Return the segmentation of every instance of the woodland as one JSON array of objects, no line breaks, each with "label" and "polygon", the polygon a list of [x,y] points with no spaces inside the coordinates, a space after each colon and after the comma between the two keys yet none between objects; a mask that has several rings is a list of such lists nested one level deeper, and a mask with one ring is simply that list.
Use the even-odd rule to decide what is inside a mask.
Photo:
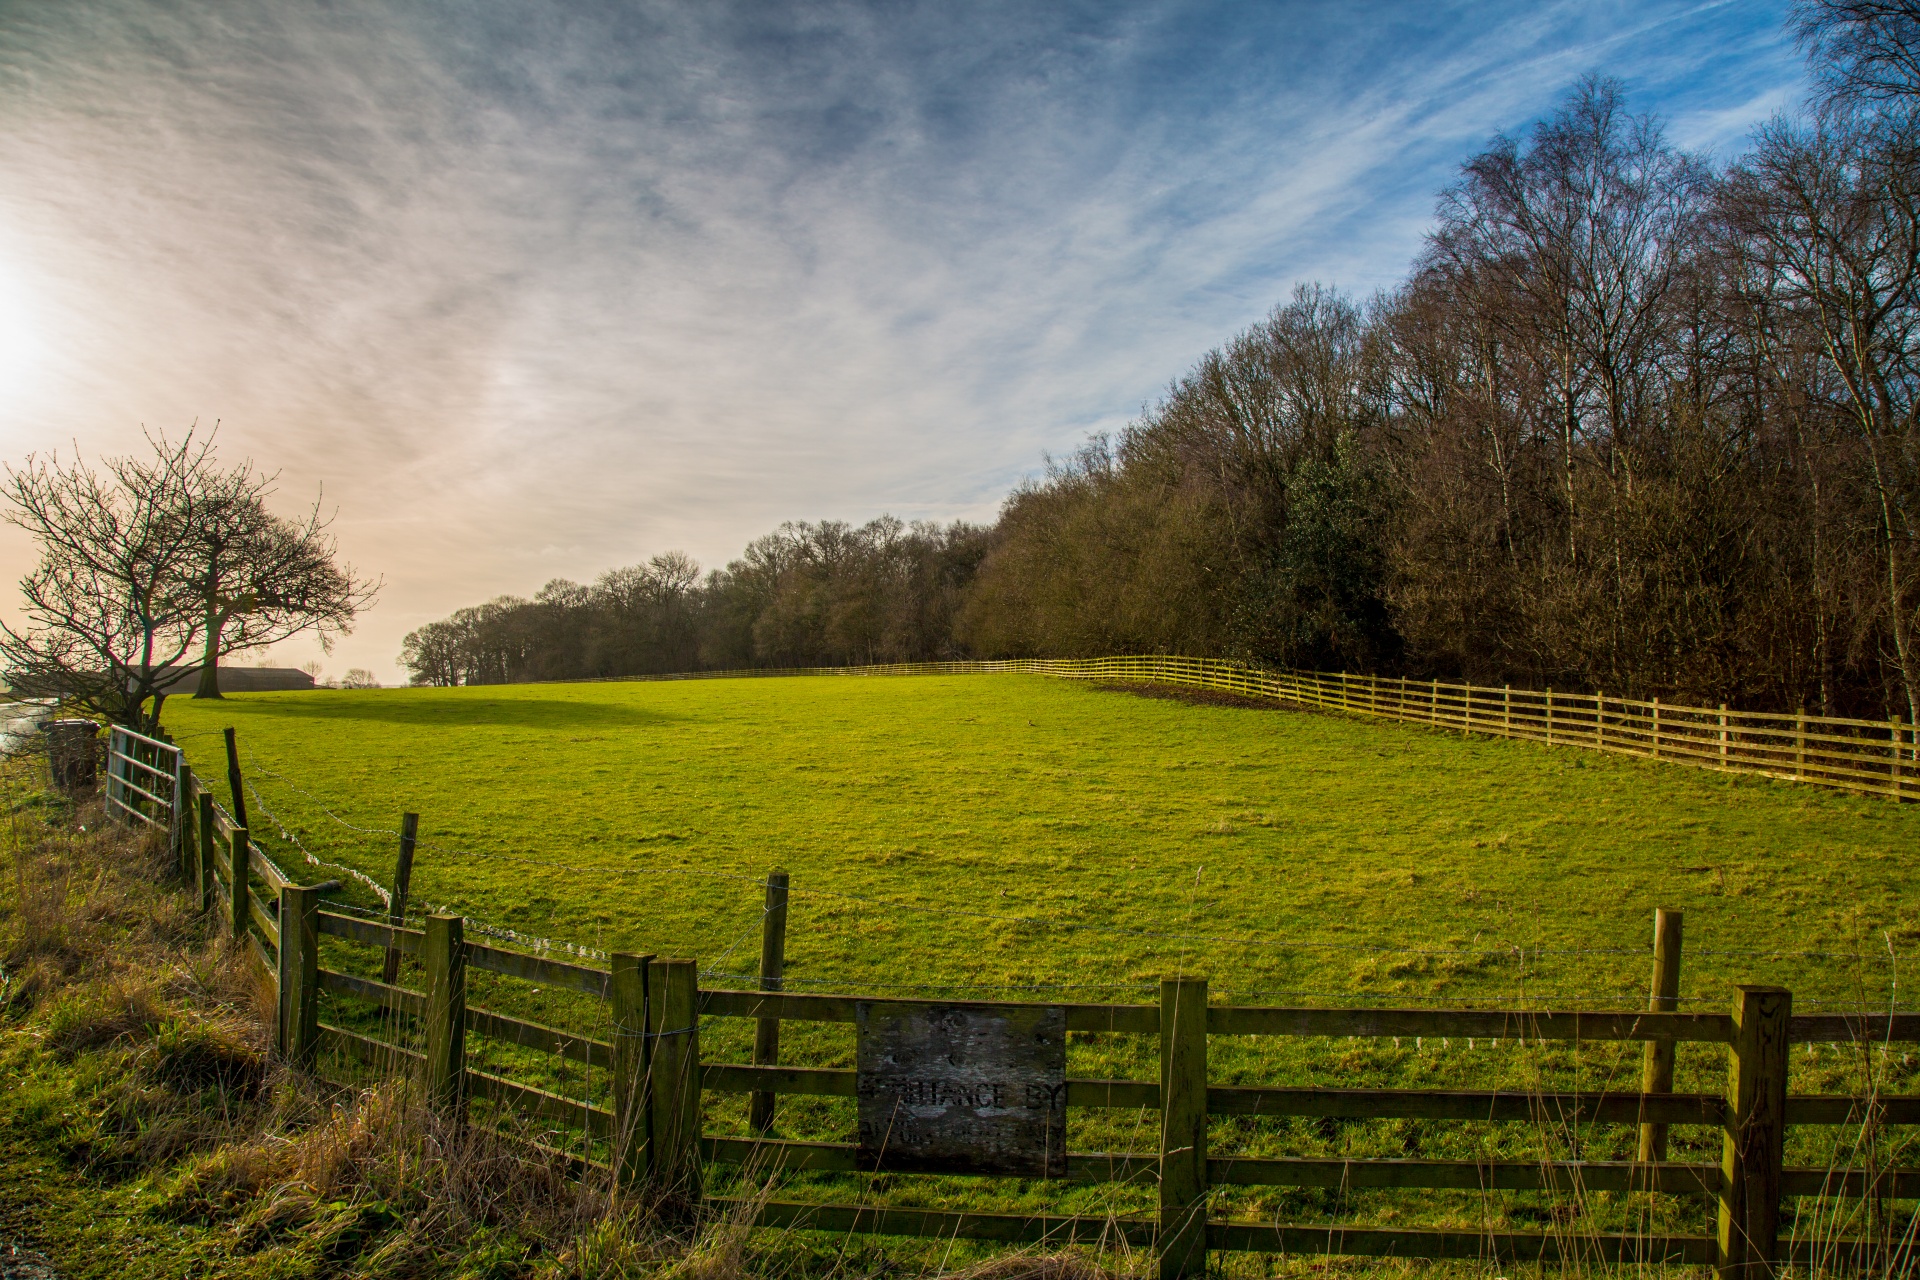
[{"label": "woodland", "polygon": [[1850,5],[1806,8],[1802,30],[1822,92],[1756,131],[1746,152],[1721,163],[1676,147],[1659,120],[1634,113],[1619,84],[1587,78],[1524,134],[1496,137],[1440,195],[1423,249],[1402,284],[1367,299],[1313,283],[1198,360],[1128,427],[1055,460],[1007,497],[994,524],[786,523],[711,573],[673,552],[582,584],[563,581],[461,610],[408,636],[402,660],[418,684],[486,684],[750,667],[1162,652],[1237,658],[1277,666],[1468,680],[1836,715],[1913,718],[1920,696],[1920,92],[1912,24],[1849,20]]}]

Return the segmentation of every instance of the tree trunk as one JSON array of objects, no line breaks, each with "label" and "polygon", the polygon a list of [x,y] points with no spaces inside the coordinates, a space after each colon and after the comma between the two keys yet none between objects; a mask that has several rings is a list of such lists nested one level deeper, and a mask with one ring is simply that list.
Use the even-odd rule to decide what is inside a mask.
[{"label": "tree trunk", "polygon": [[210,613],[207,618],[206,639],[203,663],[199,673],[198,684],[194,695],[195,699],[219,699],[223,697],[219,687],[217,662],[219,650],[218,646],[222,620],[218,614]]}]

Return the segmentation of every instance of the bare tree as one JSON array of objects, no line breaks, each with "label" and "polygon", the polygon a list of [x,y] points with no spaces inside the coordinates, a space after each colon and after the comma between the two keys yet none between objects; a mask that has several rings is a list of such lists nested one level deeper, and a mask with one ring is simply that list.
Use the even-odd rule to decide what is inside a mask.
[{"label": "bare tree", "polygon": [[81,461],[30,457],[21,469],[6,467],[7,520],[28,532],[39,546],[40,561],[20,583],[27,609],[22,628],[0,623],[0,648],[13,688],[59,696],[138,731],[153,732],[158,726],[164,685],[201,641],[202,610],[186,576],[194,558],[197,505],[212,464],[211,443],[190,432],[178,443],[150,435],[153,458],[109,457],[98,471]]},{"label": "bare tree", "polygon": [[203,645],[196,698],[219,698],[218,663],[223,656],[278,642],[311,630],[317,634],[324,652],[330,650],[333,637],[348,632],[356,615],[372,603],[380,584],[356,576],[351,567],[337,564],[337,545],[328,532],[330,520],[322,518],[319,500],[301,517],[292,521],[273,514],[266,505],[275,477],[256,472],[250,460],[231,470],[205,473],[195,504],[190,574],[203,612]]},{"label": "bare tree", "polygon": [[1697,160],[1671,149],[1654,119],[1627,115],[1617,83],[1591,79],[1580,83],[1561,110],[1537,127],[1526,148],[1506,137],[1465,166],[1463,180],[1442,197],[1441,223],[1427,255],[1432,266],[1488,279],[1503,300],[1514,353],[1534,361],[1552,400],[1551,416],[1559,447],[1569,557],[1581,556],[1578,464],[1584,452],[1630,484],[1635,428],[1647,420],[1650,395],[1664,373],[1662,348],[1668,308],[1699,213],[1708,174]]},{"label": "bare tree", "polygon": [[1902,121],[1824,114],[1805,127],[1778,120],[1763,133],[1757,152],[1730,174],[1726,187],[1728,218],[1761,271],[1776,308],[1805,326],[1836,375],[1840,393],[1832,407],[1864,455],[1884,609],[1908,713],[1920,712],[1920,653],[1915,632],[1920,601],[1920,509],[1920,258],[1920,139]]},{"label": "bare tree", "polygon": [[1812,57],[1818,75],[1833,100],[1851,105],[1895,102],[1920,96],[1920,3],[1915,0],[1803,0],[1794,7],[1793,30]]}]

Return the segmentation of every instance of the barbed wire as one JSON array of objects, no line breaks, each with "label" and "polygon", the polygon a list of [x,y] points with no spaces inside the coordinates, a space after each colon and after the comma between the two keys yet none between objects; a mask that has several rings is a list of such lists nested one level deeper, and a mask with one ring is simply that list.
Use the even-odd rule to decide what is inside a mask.
[{"label": "barbed wire", "polygon": [[[1335,1000],[1350,1003],[1361,1001],[1398,1006],[1464,1007],[1489,1004],[1539,1004],[1549,1001],[1630,1003],[1646,998],[1644,990],[1630,989],[1608,992],[1483,992],[1422,996],[1405,993],[1225,987],[1219,993],[1235,999],[1258,997]],[[801,987],[832,987],[836,994],[853,994],[848,988],[879,992],[942,992],[951,991],[1043,993],[1056,992],[1145,992],[1157,990],[1158,981],[1147,980],[1119,983],[1063,983],[1034,981],[1001,983],[955,982],[878,982],[852,977],[809,978],[786,975],[781,980],[782,989]],[[1920,1013],[1920,1008],[1862,1007],[1859,1001],[1795,997],[1795,1008],[1837,1009],[1840,1014],[1871,1015]],[[708,968],[701,970],[701,977],[739,981],[756,990],[761,974]],[[466,927],[531,946],[541,940],[511,929],[486,930],[469,919]],[[345,910],[386,924],[388,916],[374,909],[343,903],[328,903],[330,910]],[[1673,998],[1680,1003],[1695,1003],[1724,998],[1724,993],[1679,995]],[[606,952],[596,952],[597,958],[610,958]],[[582,955],[592,949],[576,948]]]},{"label": "barbed wire", "polygon": [[247,779],[244,784],[255,800],[259,810],[277,829],[282,839],[295,845],[309,865],[342,871],[366,886],[386,905],[391,906],[392,896],[390,891],[364,872],[345,864],[321,859],[305,846],[297,834],[274,814],[251,779]]},{"label": "barbed wire", "polygon": [[702,976],[718,976],[721,972],[719,967],[746,939],[750,934],[763,931],[768,910],[763,906],[746,928],[735,938],[733,942],[714,959],[710,967],[701,971]]},{"label": "barbed wire", "polygon": [[[883,908],[1070,932],[1090,932],[1167,941],[1232,943],[1277,942],[1282,949],[1342,952],[1356,954],[1486,958],[1512,955],[1527,958],[1607,955],[1643,957],[1651,955],[1651,947],[1583,948],[1507,943],[1478,948],[1398,947],[1376,944],[1310,941],[1276,931],[1252,930],[1235,934],[1182,933],[1037,916],[974,911],[965,908],[880,898],[838,890],[789,885],[788,895],[835,899]],[[467,858],[574,873],[622,876],[681,875],[765,885],[764,876],[686,868],[653,866],[637,867],[571,863],[432,845],[438,851]],[[1875,953],[1764,949],[1739,950],[1696,948],[1689,955],[1773,958],[1882,959]]]},{"label": "barbed wire", "polygon": [[[482,935],[523,945],[540,952],[562,951],[571,956],[605,960],[611,953],[563,939],[551,938],[491,923],[462,909],[464,927]],[[344,870],[371,889],[390,909],[392,901],[392,892],[362,871],[343,864],[323,861],[311,853],[291,830],[268,810],[255,784],[249,779],[245,784],[282,835],[300,847],[310,863]],[[247,754],[249,767],[253,772],[276,779],[315,803],[331,819],[342,826],[363,835],[386,835],[399,838],[400,832],[359,827],[339,817],[309,792],[279,773],[261,766],[249,748]],[[448,905],[419,900],[417,904],[429,913],[452,911]]]}]

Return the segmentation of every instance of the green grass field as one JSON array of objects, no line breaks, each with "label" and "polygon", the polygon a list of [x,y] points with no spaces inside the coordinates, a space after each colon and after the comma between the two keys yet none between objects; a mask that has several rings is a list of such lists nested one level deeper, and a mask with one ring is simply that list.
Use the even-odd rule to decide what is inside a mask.
[{"label": "green grass field", "polygon": [[[1192,704],[1029,675],[917,678],[805,678],[253,695],[168,703],[165,720],[201,775],[225,790],[220,728],[237,728],[258,840],[292,869],[305,851],[389,881],[402,811],[422,814],[415,896],[480,922],[586,947],[696,956],[710,986],[744,986],[757,960],[762,875],[777,866],[793,874],[788,978],[798,990],[1148,1002],[1161,974],[1206,973],[1219,1000],[1265,1003],[1644,1005],[1654,906],[1686,911],[1685,1009],[1723,1009],[1736,981],[1789,985],[1799,1008],[1887,1006],[1896,963],[1920,935],[1912,884],[1920,811],[1810,787],[1289,710]],[[1639,1047],[1495,1044],[1221,1040],[1211,1054],[1216,1081],[1410,1087],[1635,1087]],[[1251,1155],[1630,1156],[1631,1135],[1404,1121],[1216,1121],[1217,1147]],[[1231,1212],[1388,1221],[1484,1222],[1483,1199],[1466,1193],[1321,1193],[1269,1189],[1232,1192]],[[1122,1210],[1146,1205],[1142,1188],[1017,1186],[881,1177],[861,1185],[893,1202]],[[1153,1045],[1075,1033],[1071,1073],[1153,1079]],[[1076,1150],[1152,1150],[1152,1118],[1092,1112],[1069,1133]],[[491,985],[475,1001],[570,1026],[606,1017],[585,1001]],[[846,1141],[852,1112],[844,1098],[783,1101],[780,1135]],[[850,1029],[788,1024],[783,1061],[850,1067]],[[1796,1091],[1848,1091],[1863,1082],[1860,1056],[1824,1048],[1794,1064]],[[1719,1089],[1726,1057],[1717,1046],[1682,1046],[1679,1088]],[[704,1058],[745,1061],[749,1027],[710,1018],[702,1029]],[[1718,1132],[1676,1130],[1676,1159],[1717,1160]],[[710,1098],[709,1128],[743,1131],[741,1098]],[[1867,1065],[1884,1086],[1912,1088],[1912,1065],[1899,1056]],[[1796,1130],[1796,1159],[1818,1163],[1834,1135]],[[1669,1226],[1704,1230],[1698,1203],[1674,1200]],[[1507,1220],[1525,1224],[1550,1208],[1515,1194]],[[594,1092],[594,1081],[549,1076],[552,1086]],[[370,963],[336,946],[328,964]]]},{"label": "green grass field", "polygon": [[[740,972],[754,965],[761,875],[779,865],[794,877],[788,970],[796,982],[863,991],[904,984],[1110,986],[1119,993],[1176,971],[1207,973],[1230,1000],[1523,995],[1595,1002],[1642,992],[1654,906],[1687,911],[1687,993],[1717,1000],[1733,981],[1780,981],[1806,999],[1882,999],[1887,950],[1920,938],[1920,912],[1910,891],[1920,813],[1873,799],[1585,753],[1295,712],[1184,704],[1023,675],[864,679],[816,678],[248,695],[168,704],[166,721],[204,778],[223,779],[219,728],[237,727],[244,769],[271,815],[312,852],[390,881],[402,810],[423,815],[415,895],[490,923],[597,948],[695,955],[705,966]],[[264,817],[255,834],[286,863],[300,855]],[[1861,952],[1864,963],[1784,952]]]}]

